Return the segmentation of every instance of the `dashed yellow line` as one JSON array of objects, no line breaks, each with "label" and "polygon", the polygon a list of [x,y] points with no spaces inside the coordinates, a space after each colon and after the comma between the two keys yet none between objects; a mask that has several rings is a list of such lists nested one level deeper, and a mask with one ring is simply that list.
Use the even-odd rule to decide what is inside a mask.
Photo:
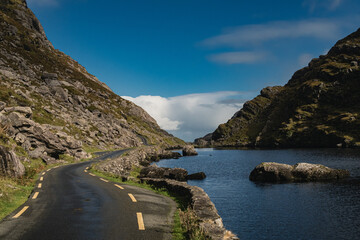
[{"label": "dashed yellow line", "polygon": [[141,212],[137,212],[137,218],[139,230],[145,230],[145,228],[142,214]]},{"label": "dashed yellow line", "polygon": [[88,168],[90,167],[86,167],[86,170],[90,169]]},{"label": "dashed yellow line", "polygon": [[13,217],[13,218],[17,218],[23,214],[29,207],[30,206],[24,206],[22,210],[21,210],[14,216]]},{"label": "dashed yellow line", "polygon": [[133,195],[133,194],[130,193],[128,194],[132,201],[133,202],[137,202],[137,201]]},{"label": "dashed yellow line", "polygon": [[39,183],[38,186],[38,188],[41,188],[42,187],[42,183]]},{"label": "dashed yellow line", "polygon": [[32,198],[32,199],[36,199],[38,197],[39,193],[40,192],[35,192],[35,193]]},{"label": "dashed yellow line", "polygon": [[99,179],[105,182],[109,182],[109,181],[102,178]]},{"label": "dashed yellow line", "polygon": [[44,178],[42,177],[40,177],[40,181],[43,181]]},{"label": "dashed yellow line", "polygon": [[45,175],[46,172],[43,172],[42,175]]},{"label": "dashed yellow line", "polygon": [[88,170],[84,170],[85,174],[87,171]]},{"label": "dashed yellow line", "polygon": [[96,176],[94,174],[90,173],[88,173],[92,176]]},{"label": "dashed yellow line", "polygon": [[115,186],[123,190],[124,188],[121,186],[117,184],[114,184]]}]

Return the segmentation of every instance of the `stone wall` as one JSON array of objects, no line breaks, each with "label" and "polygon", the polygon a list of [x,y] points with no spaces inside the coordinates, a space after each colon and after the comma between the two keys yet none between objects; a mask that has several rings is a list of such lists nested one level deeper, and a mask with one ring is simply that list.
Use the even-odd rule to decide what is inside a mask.
[{"label": "stone wall", "polygon": [[225,229],[222,222],[222,219],[219,215],[215,206],[212,202],[209,197],[203,189],[195,186],[191,186],[186,183],[168,179],[164,179],[142,178],[141,181],[159,188],[164,188],[171,192],[185,197],[187,201],[189,206],[194,212],[196,216],[200,221],[200,227],[204,232],[207,236],[214,240],[233,239],[233,240],[238,239],[236,235]]}]

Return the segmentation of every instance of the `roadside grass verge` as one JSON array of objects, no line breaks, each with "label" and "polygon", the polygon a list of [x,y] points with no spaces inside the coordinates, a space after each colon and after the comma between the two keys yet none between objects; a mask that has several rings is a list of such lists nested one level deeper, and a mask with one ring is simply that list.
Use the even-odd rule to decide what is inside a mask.
[{"label": "roadside grass verge", "polygon": [[5,178],[1,177],[0,180],[0,220],[1,220],[13,211],[24,203],[25,203],[32,191],[34,186],[34,182],[29,182],[29,184],[25,185],[24,186],[21,182],[9,178]]},{"label": "roadside grass verge", "polygon": [[113,174],[101,172],[94,169],[90,167],[89,172],[93,173],[99,177],[106,179],[110,181],[143,188],[154,192],[164,196],[169,197],[174,200],[177,204],[177,209],[174,214],[173,219],[173,225],[172,230],[173,240],[206,240],[208,239],[198,225],[199,221],[192,210],[188,207],[189,205],[188,200],[184,196],[170,192],[164,188],[157,188],[151,185],[137,181],[136,177],[139,175],[141,168],[135,166],[129,175],[135,180],[130,180],[124,181],[122,177]]}]

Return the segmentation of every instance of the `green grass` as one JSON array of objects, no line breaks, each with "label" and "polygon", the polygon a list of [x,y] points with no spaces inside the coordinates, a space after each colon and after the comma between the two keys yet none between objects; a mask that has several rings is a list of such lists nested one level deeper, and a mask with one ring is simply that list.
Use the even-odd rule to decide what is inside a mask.
[{"label": "green grass", "polygon": [[173,240],[186,240],[186,231],[183,226],[181,222],[180,215],[180,209],[177,209],[174,215],[173,232]]},{"label": "green grass", "polygon": [[27,185],[24,185],[15,180],[7,178],[0,178],[0,210],[1,208],[0,215],[0,220],[2,219],[16,209],[21,205],[26,202],[26,201],[31,193],[34,186],[34,181],[30,181]]}]

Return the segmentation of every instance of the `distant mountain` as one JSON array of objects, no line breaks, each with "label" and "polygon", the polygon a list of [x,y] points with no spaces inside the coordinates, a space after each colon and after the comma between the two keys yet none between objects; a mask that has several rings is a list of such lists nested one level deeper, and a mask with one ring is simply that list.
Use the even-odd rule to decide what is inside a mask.
[{"label": "distant mountain", "polygon": [[28,7],[25,0],[0,0],[0,145],[5,145],[30,158],[40,158],[48,162],[55,161],[64,155],[68,155],[79,159],[86,156],[84,148],[108,149],[112,148],[123,148],[154,144],[165,146],[184,144],[182,140],[176,138],[161,129],[153,118],[140,107],[120,97],[111,91],[109,87],[87,72],[85,68],[71,58],[53,47],[47,38],[39,21]]},{"label": "distant mountain", "polygon": [[262,90],[260,95],[244,104],[243,108],[238,112],[226,123],[222,124],[211,134],[195,140],[195,143],[201,146],[254,147],[360,147],[360,51],[360,29],[345,38],[337,42],[327,54],[314,59],[304,68],[296,72],[284,87],[268,87]]}]

